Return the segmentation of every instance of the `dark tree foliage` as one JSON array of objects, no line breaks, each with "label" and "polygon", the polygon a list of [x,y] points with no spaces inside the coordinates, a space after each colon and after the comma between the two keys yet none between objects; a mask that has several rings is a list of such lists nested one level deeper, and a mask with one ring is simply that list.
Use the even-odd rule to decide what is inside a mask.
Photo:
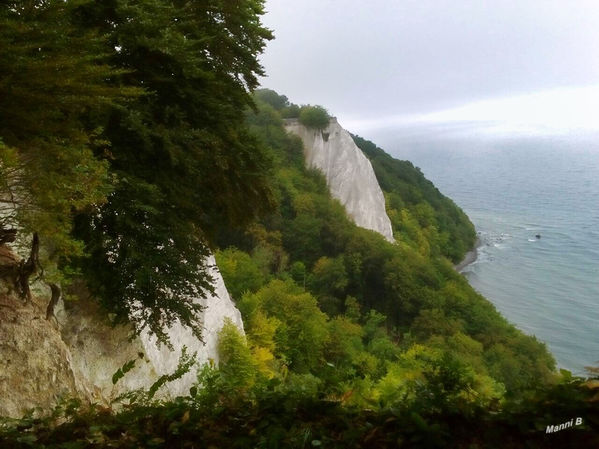
[{"label": "dark tree foliage", "polygon": [[137,97],[142,91],[136,88],[125,88],[105,82],[123,73],[108,64],[104,36],[90,29],[79,28],[72,22],[79,2],[57,0],[0,2],[0,228],[14,226],[26,233],[38,232],[42,249],[42,261],[46,266],[46,275],[60,281],[66,272],[52,274],[46,262],[65,264],[72,257],[81,254],[81,243],[71,236],[73,212],[86,211],[104,201],[110,186],[106,163],[94,157],[92,149],[105,148],[106,143],[100,136],[100,125],[83,120],[84,114],[97,114],[117,104],[125,104],[127,99]]},{"label": "dark tree foliage", "polygon": [[187,2],[147,0],[141,1],[113,0],[84,4],[78,9],[78,25],[107,34],[109,43],[105,49],[112,65],[126,71],[115,82],[144,89],[145,95],[126,107],[114,107],[100,119],[105,122],[103,135],[110,143],[110,150],[101,155],[107,160],[116,186],[107,203],[94,215],[79,217],[78,235],[85,240],[91,257],[82,261],[82,267],[92,290],[119,320],[133,320],[138,331],[146,327],[164,340],[163,328],[177,318],[200,334],[196,307],[191,305],[191,297],[210,289],[205,260],[211,240],[221,227],[244,225],[273,206],[269,175],[272,160],[244,125],[244,111],[253,104],[249,91],[257,87],[257,77],[263,73],[257,58],[272,34],[259,22],[263,9],[261,0]]},{"label": "dark tree foliage", "polygon": [[287,107],[291,106],[288,99],[285,95],[279,95],[276,91],[269,89],[258,89],[255,93],[255,98],[273,107],[275,110],[280,111]]},{"label": "dark tree foliage", "polygon": [[279,113],[282,118],[298,118],[300,114],[300,107],[296,104],[290,103],[288,99],[285,95],[280,95],[272,89],[260,89],[255,92],[255,97],[259,100],[271,106]]},{"label": "dark tree foliage", "polygon": [[[194,446],[244,448],[256,447],[291,448],[322,447],[339,449],[354,448],[394,449],[399,448],[499,448],[504,449],[599,448],[599,430],[598,379],[578,379],[536,391],[524,400],[508,403],[500,412],[479,407],[459,408],[460,400],[431,390],[421,403],[400,406],[385,410],[351,408],[338,401],[270,390],[262,391],[255,397],[248,397],[246,386],[229,382],[227,376],[236,377],[234,372],[219,373],[212,371],[204,379],[203,388],[193,388],[195,394],[168,402],[130,404],[116,411],[98,405],[90,407],[71,402],[56,408],[50,416],[41,418],[29,415],[20,419],[0,419],[0,443],[4,447],[17,449],[34,447],[56,449],[71,447],[118,448],[132,449],[161,447],[176,448]],[[433,385],[438,389],[456,386],[450,364],[430,373],[436,381]],[[572,420],[574,425],[560,431],[547,433],[547,429]],[[242,352],[238,355],[237,366],[247,363]]]}]

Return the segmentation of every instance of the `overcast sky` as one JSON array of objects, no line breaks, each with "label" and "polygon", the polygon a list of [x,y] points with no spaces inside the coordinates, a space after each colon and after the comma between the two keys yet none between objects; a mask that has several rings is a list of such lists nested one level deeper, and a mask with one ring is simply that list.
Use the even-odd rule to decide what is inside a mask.
[{"label": "overcast sky", "polygon": [[343,123],[362,129],[412,120],[505,120],[559,123],[563,118],[574,124],[586,118],[584,126],[599,126],[599,0],[286,0],[267,0],[264,23],[276,33],[262,58],[268,76],[261,81],[263,85],[286,95],[295,103],[322,104]]}]

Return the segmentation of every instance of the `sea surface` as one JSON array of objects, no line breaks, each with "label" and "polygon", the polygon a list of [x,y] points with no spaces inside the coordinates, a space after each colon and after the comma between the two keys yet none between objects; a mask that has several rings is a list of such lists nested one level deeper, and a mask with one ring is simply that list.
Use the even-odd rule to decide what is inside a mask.
[{"label": "sea surface", "polygon": [[463,270],[471,285],[493,303],[499,311],[520,329],[546,343],[557,360],[558,366],[579,375],[585,374],[585,366],[599,366],[599,135],[563,135],[559,137],[488,135],[469,131],[468,125],[461,129],[441,127],[395,128],[370,137],[395,157],[412,161],[445,195],[453,199],[469,216],[475,225],[481,241],[477,260]]}]

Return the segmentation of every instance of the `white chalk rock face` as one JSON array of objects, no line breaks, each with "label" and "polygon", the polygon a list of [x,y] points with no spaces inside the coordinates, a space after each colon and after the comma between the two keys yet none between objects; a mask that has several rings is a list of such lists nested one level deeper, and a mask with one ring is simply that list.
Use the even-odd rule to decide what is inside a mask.
[{"label": "white chalk rock face", "polygon": [[[172,373],[177,366],[183,347],[187,347],[188,355],[195,352],[200,366],[211,360],[218,364],[218,335],[227,317],[243,332],[243,324],[241,315],[230,297],[221,274],[216,265],[214,256],[209,256],[207,263],[212,267],[210,274],[214,280],[213,284],[215,293],[198,301],[205,307],[202,319],[202,335],[204,342],[199,341],[188,328],[178,324],[169,329],[167,333],[173,346],[173,352],[163,345],[158,346],[155,338],[144,332],[140,337],[145,352],[155,370],[159,375]],[[166,386],[172,396],[186,395],[197,378],[197,371],[192,370],[180,379],[171,383]]]},{"label": "white chalk rock face", "polygon": [[57,403],[61,396],[85,396],[85,392],[80,389],[71,369],[70,353],[54,324],[45,319],[45,304],[39,304],[35,301],[30,305],[25,305],[21,299],[3,292],[3,286],[0,285],[0,416],[21,417],[29,409],[40,407],[47,409]]},{"label": "white chalk rock face", "polygon": [[385,208],[385,199],[370,162],[354,142],[350,134],[340,126],[336,119],[332,118],[327,128],[321,131],[312,128],[308,128],[295,119],[288,119],[285,124],[286,130],[298,136],[303,140],[305,160],[308,167],[319,169],[324,174],[332,196],[340,201],[345,207],[348,214],[358,226],[378,232],[389,241],[394,241],[391,223]]},{"label": "white chalk rock face", "polygon": [[[188,354],[196,353],[198,365],[179,379],[163,386],[157,395],[164,397],[174,397],[187,394],[197,378],[197,368],[210,360],[218,364],[218,333],[228,317],[243,333],[243,325],[240,313],[231,299],[215,262],[214,257],[210,256],[207,261],[211,268],[215,293],[197,301],[205,307],[202,319],[203,333],[203,342],[193,335],[191,331],[178,323],[174,325],[167,331],[173,350],[163,345],[158,345],[156,339],[145,332],[132,341],[128,338],[132,330],[127,326],[112,327],[107,323],[102,321],[100,312],[96,310],[93,303],[84,300],[78,301],[66,311],[58,310],[57,315],[60,325],[62,337],[71,354],[71,367],[77,383],[90,399],[101,402],[109,402],[120,394],[140,388],[147,389],[162,375],[172,373],[176,370],[184,345]],[[112,375],[129,360],[136,360],[135,367],[120,380],[116,385],[112,385]]]}]

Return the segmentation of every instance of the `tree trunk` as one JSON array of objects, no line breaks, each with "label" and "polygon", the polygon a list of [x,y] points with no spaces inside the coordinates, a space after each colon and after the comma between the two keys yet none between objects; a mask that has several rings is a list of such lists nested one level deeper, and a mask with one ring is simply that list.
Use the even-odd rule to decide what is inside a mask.
[{"label": "tree trunk", "polygon": [[46,320],[48,320],[52,317],[55,317],[54,312],[55,307],[59,300],[61,296],[61,290],[59,286],[53,283],[48,283],[51,289],[52,294],[51,299],[47,307],[46,314]]},{"label": "tree trunk", "polygon": [[29,257],[25,262],[21,262],[18,272],[16,283],[17,291],[21,297],[23,299],[27,302],[31,302],[31,294],[29,286],[29,278],[36,272],[39,265],[39,238],[37,233],[34,233]]}]

